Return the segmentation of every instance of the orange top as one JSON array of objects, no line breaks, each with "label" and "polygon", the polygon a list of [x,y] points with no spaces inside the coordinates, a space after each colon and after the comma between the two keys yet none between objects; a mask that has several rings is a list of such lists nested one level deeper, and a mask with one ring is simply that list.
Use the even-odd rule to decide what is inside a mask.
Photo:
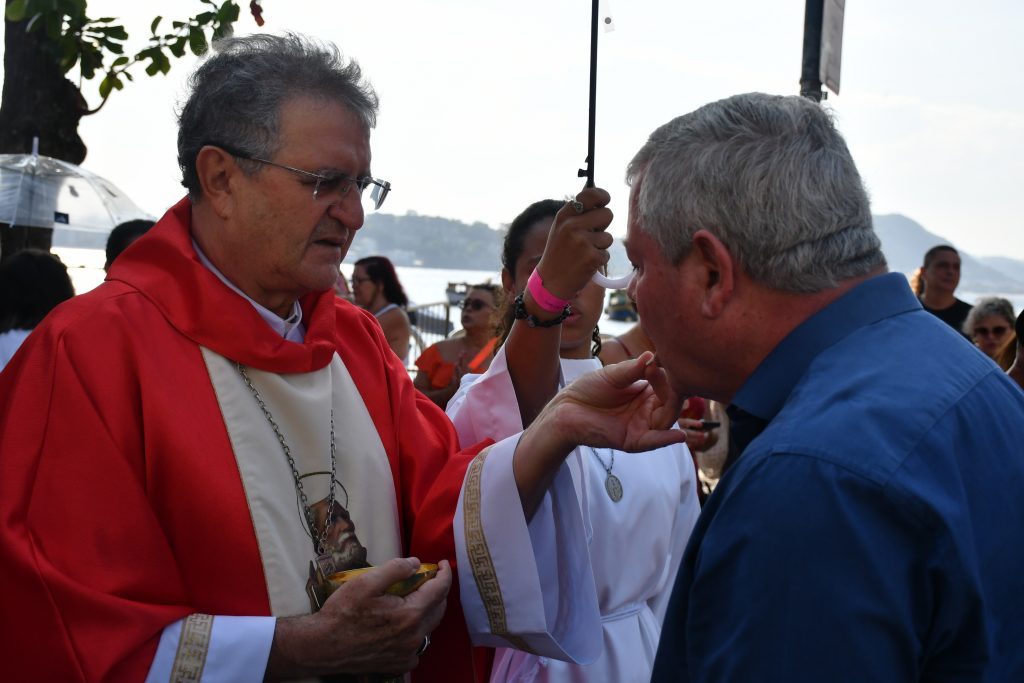
[{"label": "orange top", "polygon": [[441,356],[438,350],[438,345],[434,344],[426,349],[415,362],[416,367],[427,374],[430,381],[431,388],[438,389],[447,386],[452,380],[455,369],[455,364],[445,361]]}]

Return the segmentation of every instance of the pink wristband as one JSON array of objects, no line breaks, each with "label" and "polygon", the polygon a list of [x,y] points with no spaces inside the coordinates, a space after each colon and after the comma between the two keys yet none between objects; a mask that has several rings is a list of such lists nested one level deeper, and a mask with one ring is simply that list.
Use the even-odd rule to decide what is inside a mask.
[{"label": "pink wristband", "polygon": [[527,288],[538,305],[547,312],[560,312],[569,304],[568,300],[561,299],[550,292],[545,288],[536,267],[531,274],[528,281]]}]

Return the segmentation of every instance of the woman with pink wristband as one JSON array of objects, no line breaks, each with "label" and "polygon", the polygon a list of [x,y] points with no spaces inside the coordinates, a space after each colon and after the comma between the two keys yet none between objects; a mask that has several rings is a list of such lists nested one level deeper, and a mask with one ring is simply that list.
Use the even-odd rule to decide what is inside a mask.
[{"label": "woman with pink wristband", "polygon": [[[679,444],[640,454],[580,446],[563,463],[529,518],[516,492],[515,475],[509,461],[484,459],[479,488],[465,485],[455,521],[463,609],[475,644],[497,646],[491,681],[649,681],[672,580],[698,513],[694,469],[685,445]],[[590,278],[607,263],[607,248],[613,239],[604,231],[611,221],[607,192],[590,188],[568,203],[548,199],[529,206],[510,226],[504,242],[502,280],[507,294],[506,338],[484,375],[468,376],[447,409],[463,443],[476,443],[485,438],[502,439],[523,430],[562,386],[600,366],[597,326],[603,307],[605,291]],[[589,557],[560,558],[558,538],[581,533],[588,539]],[[558,621],[558,605],[588,606],[575,611],[590,616],[567,627]],[[469,543],[486,543],[493,561],[481,567],[463,551]],[[571,580],[562,568],[574,566],[587,580]],[[470,529],[482,529],[481,538],[469,538]]]}]

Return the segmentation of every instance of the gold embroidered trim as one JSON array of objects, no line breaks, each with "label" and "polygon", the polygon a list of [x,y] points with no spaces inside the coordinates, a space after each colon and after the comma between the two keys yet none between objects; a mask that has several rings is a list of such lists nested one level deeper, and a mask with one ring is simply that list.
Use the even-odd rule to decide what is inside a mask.
[{"label": "gold embroidered trim", "polygon": [[198,683],[201,679],[210,644],[214,616],[205,614],[192,614],[185,619],[182,625],[181,633],[170,678],[171,683]]},{"label": "gold embroidered trim", "polygon": [[465,482],[465,494],[463,502],[465,546],[477,588],[488,616],[489,627],[492,634],[504,638],[516,649],[536,654],[521,637],[509,634],[504,603],[499,581],[484,533],[481,512],[481,486],[483,465],[491,448],[487,448],[479,453],[470,465]]}]

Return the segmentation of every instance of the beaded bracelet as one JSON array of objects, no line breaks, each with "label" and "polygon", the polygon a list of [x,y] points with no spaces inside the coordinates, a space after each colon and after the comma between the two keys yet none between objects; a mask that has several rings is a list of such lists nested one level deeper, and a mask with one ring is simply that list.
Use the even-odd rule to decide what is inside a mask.
[{"label": "beaded bracelet", "polygon": [[525,320],[527,325],[532,328],[538,327],[547,328],[561,324],[572,312],[571,306],[567,303],[557,317],[546,321],[541,321],[526,310],[524,302],[524,295],[521,293],[514,298],[514,319]]}]

